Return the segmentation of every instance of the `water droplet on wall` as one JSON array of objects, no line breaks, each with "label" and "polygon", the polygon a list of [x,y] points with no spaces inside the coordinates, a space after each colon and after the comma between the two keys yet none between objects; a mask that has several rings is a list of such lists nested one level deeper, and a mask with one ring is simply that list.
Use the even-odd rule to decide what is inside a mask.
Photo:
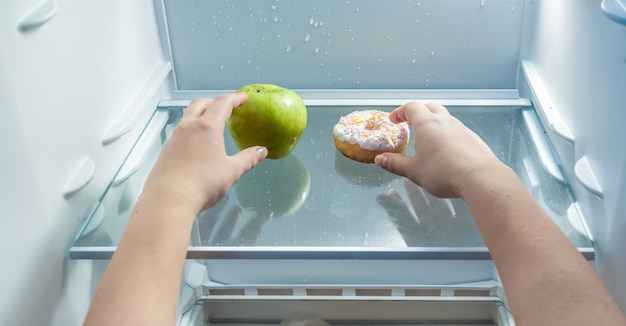
[{"label": "water droplet on wall", "polygon": [[305,38],[305,42],[308,42],[310,39],[310,35],[308,34],[306,34]]},{"label": "water droplet on wall", "polygon": [[291,45],[287,45],[286,50],[286,52],[290,52],[291,50]]}]

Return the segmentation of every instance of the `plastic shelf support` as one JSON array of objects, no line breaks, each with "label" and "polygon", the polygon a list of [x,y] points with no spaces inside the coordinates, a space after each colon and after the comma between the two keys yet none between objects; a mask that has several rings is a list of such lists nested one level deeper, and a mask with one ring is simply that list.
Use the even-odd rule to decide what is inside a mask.
[{"label": "plastic shelf support", "polygon": [[78,192],[88,185],[91,181],[95,173],[95,164],[92,158],[86,155],[82,160],[71,179],[67,183],[63,191],[63,198],[67,200],[70,199]]},{"label": "plastic shelf support", "polygon": [[590,165],[586,156],[582,156],[575,165],[575,174],[577,179],[582,186],[591,193],[602,200],[604,194],[603,190],[598,181]]},{"label": "plastic shelf support", "polygon": [[610,19],[624,28],[626,28],[626,0],[602,0],[601,6],[603,13]]},{"label": "plastic shelf support", "polygon": [[28,14],[19,21],[17,28],[22,33],[30,31],[35,29],[41,26],[46,23],[52,19],[56,16],[58,9],[58,4],[54,1],[45,1],[39,5]]}]

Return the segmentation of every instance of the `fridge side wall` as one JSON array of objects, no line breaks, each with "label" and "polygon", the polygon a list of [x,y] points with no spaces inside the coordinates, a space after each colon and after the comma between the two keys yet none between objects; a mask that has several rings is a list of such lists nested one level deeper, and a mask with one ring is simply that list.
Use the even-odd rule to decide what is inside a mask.
[{"label": "fridge side wall", "polygon": [[[626,245],[626,239],[623,235],[626,231],[626,149],[623,142],[626,138],[626,91],[626,30],[605,17],[600,6],[601,1],[571,0],[545,0],[541,1],[528,1],[526,9],[526,31],[522,59],[531,61],[537,70],[554,106],[573,134],[575,141],[573,146],[558,146],[565,170],[575,189],[589,228],[596,242],[597,254],[597,270],[622,306],[626,309],[626,257],[622,252]],[[575,165],[584,156],[603,193],[602,199],[591,194],[576,180]]]},{"label": "fridge side wall", "polygon": [[[0,254],[3,258],[3,267],[0,273],[0,286],[3,290],[0,296],[0,325],[80,325],[92,296],[91,279],[98,275],[89,261],[72,261],[67,258],[67,252],[84,218],[110,180],[154,109],[148,92],[159,92],[158,85],[151,85],[154,77],[167,75],[170,64],[165,59],[161,49],[152,0],[103,2],[62,0],[52,1],[27,0],[4,2],[0,11],[0,149],[0,205],[3,214],[0,230]],[[131,121],[130,130],[104,144],[103,136],[125,121]],[[65,192],[73,179],[88,184],[72,196]],[[80,178],[80,166],[86,177]],[[143,102],[152,108],[143,109]]]}]

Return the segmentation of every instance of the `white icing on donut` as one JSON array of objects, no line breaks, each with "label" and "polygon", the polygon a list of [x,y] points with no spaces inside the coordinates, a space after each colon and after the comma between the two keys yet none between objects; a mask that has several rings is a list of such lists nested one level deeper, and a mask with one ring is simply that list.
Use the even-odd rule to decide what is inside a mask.
[{"label": "white icing on donut", "polygon": [[355,111],[345,116],[341,117],[338,123],[334,126],[333,131],[334,136],[341,142],[347,142],[351,144],[359,144],[361,148],[368,150],[389,151],[399,147],[407,141],[410,134],[409,129],[406,123],[395,124],[390,121],[388,117],[390,113],[377,110],[365,110],[363,111]]}]

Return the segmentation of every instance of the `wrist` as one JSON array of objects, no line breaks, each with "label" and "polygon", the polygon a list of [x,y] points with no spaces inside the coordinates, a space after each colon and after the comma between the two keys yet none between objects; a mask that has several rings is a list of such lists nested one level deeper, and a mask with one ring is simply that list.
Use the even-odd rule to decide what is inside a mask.
[{"label": "wrist", "polygon": [[138,204],[139,203],[150,205],[158,205],[161,207],[165,207],[168,209],[174,209],[178,211],[183,212],[187,215],[197,216],[202,209],[202,204],[199,199],[184,187],[183,187],[170,184],[161,186],[157,185],[146,185],[139,198]]},{"label": "wrist", "polygon": [[494,161],[487,164],[483,164],[470,168],[463,174],[458,185],[457,192],[460,198],[466,199],[470,195],[478,190],[481,191],[498,188],[503,183],[508,183],[511,178],[517,178],[516,173],[509,167],[496,158],[494,157]]}]

